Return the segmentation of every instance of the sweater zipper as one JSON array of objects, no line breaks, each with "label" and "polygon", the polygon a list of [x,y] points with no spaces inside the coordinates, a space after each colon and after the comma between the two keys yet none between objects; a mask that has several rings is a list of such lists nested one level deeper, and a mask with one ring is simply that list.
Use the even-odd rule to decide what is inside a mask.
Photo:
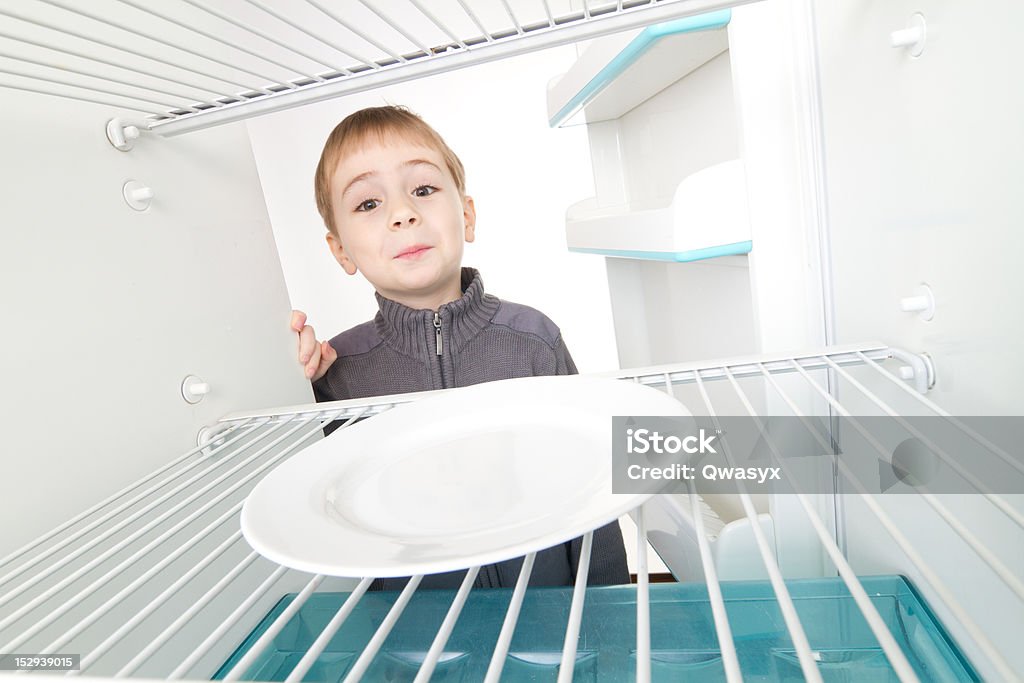
[{"label": "sweater zipper", "polygon": [[447,388],[448,384],[446,380],[445,374],[443,354],[443,341],[441,324],[441,320],[439,312],[435,312],[433,322],[436,338],[436,356],[439,368],[441,383],[441,388]]},{"label": "sweater zipper", "polygon": [[433,321],[436,337],[436,356],[442,356],[442,341],[441,322],[439,312],[435,312]]}]

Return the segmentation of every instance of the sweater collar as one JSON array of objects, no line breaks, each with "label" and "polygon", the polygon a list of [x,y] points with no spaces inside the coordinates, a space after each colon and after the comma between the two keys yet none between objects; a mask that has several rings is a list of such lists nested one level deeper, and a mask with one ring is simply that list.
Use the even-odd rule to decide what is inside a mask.
[{"label": "sweater collar", "polygon": [[[488,324],[498,309],[499,300],[495,297],[485,293],[482,279],[478,271],[464,266],[461,271],[461,286],[463,293],[461,298],[443,305],[438,311],[443,342],[449,349],[459,351]],[[413,309],[377,294],[379,310],[374,319],[375,328],[385,342],[408,356],[424,360],[436,356],[436,330],[434,324],[434,311],[427,309]]]}]

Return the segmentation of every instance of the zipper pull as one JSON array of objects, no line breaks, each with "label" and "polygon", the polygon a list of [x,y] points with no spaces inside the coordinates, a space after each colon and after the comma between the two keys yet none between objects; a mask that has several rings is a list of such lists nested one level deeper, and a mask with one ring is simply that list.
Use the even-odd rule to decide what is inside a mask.
[{"label": "zipper pull", "polygon": [[441,357],[442,354],[442,343],[441,322],[439,312],[435,312],[433,323],[436,335],[436,354]]}]

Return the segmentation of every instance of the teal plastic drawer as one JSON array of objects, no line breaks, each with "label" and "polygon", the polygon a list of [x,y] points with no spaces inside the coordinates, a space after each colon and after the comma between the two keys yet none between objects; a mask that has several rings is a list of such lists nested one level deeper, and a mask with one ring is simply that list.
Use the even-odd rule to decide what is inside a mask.
[{"label": "teal plastic drawer", "polygon": [[[898,679],[841,579],[790,580],[787,584],[825,681],[881,683]],[[707,590],[702,583],[650,585],[652,672],[653,681],[725,681]],[[975,681],[980,680],[926,605],[902,576],[863,577],[860,581],[922,680]],[[803,681],[798,661],[769,582],[759,581],[721,584],[744,681]],[[578,682],[633,681],[635,674],[635,586],[613,586],[588,588],[573,680]],[[501,681],[556,681],[572,588],[540,588],[528,590]],[[431,681],[470,683],[483,680],[512,590],[479,588],[471,593]],[[417,591],[363,679],[367,681],[412,681],[451,603],[454,591]],[[283,681],[347,597],[344,593],[314,594],[244,676],[245,680]],[[389,610],[398,593],[367,593],[303,680],[332,683],[342,680]],[[282,598],[214,677],[223,677],[295,597],[293,593]]]}]

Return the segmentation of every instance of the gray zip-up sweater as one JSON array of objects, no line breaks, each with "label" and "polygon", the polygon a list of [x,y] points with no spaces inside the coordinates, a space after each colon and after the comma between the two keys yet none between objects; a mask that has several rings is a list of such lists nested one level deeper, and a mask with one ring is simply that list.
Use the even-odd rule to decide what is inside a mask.
[{"label": "gray zip-up sweater", "polygon": [[[485,293],[479,272],[470,268],[462,268],[462,298],[441,306],[437,312],[411,309],[377,294],[379,310],[374,319],[348,330],[329,340],[339,358],[313,387],[318,402],[465,386],[514,377],[569,374],[578,372],[555,324],[542,313],[529,307],[505,301]],[[588,585],[629,583],[623,542],[617,521],[595,530]],[[574,580],[583,540],[579,538],[537,553],[530,581],[531,586],[570,585]],[[513,587],[522,566],[522,557],[482,567],[474,584],[479,587]],[[425,576],[421,588],[458,588],[466,572],[462,571]],[[371,589],[396,590],[403,588],[408,577],[376,580]]]}]

